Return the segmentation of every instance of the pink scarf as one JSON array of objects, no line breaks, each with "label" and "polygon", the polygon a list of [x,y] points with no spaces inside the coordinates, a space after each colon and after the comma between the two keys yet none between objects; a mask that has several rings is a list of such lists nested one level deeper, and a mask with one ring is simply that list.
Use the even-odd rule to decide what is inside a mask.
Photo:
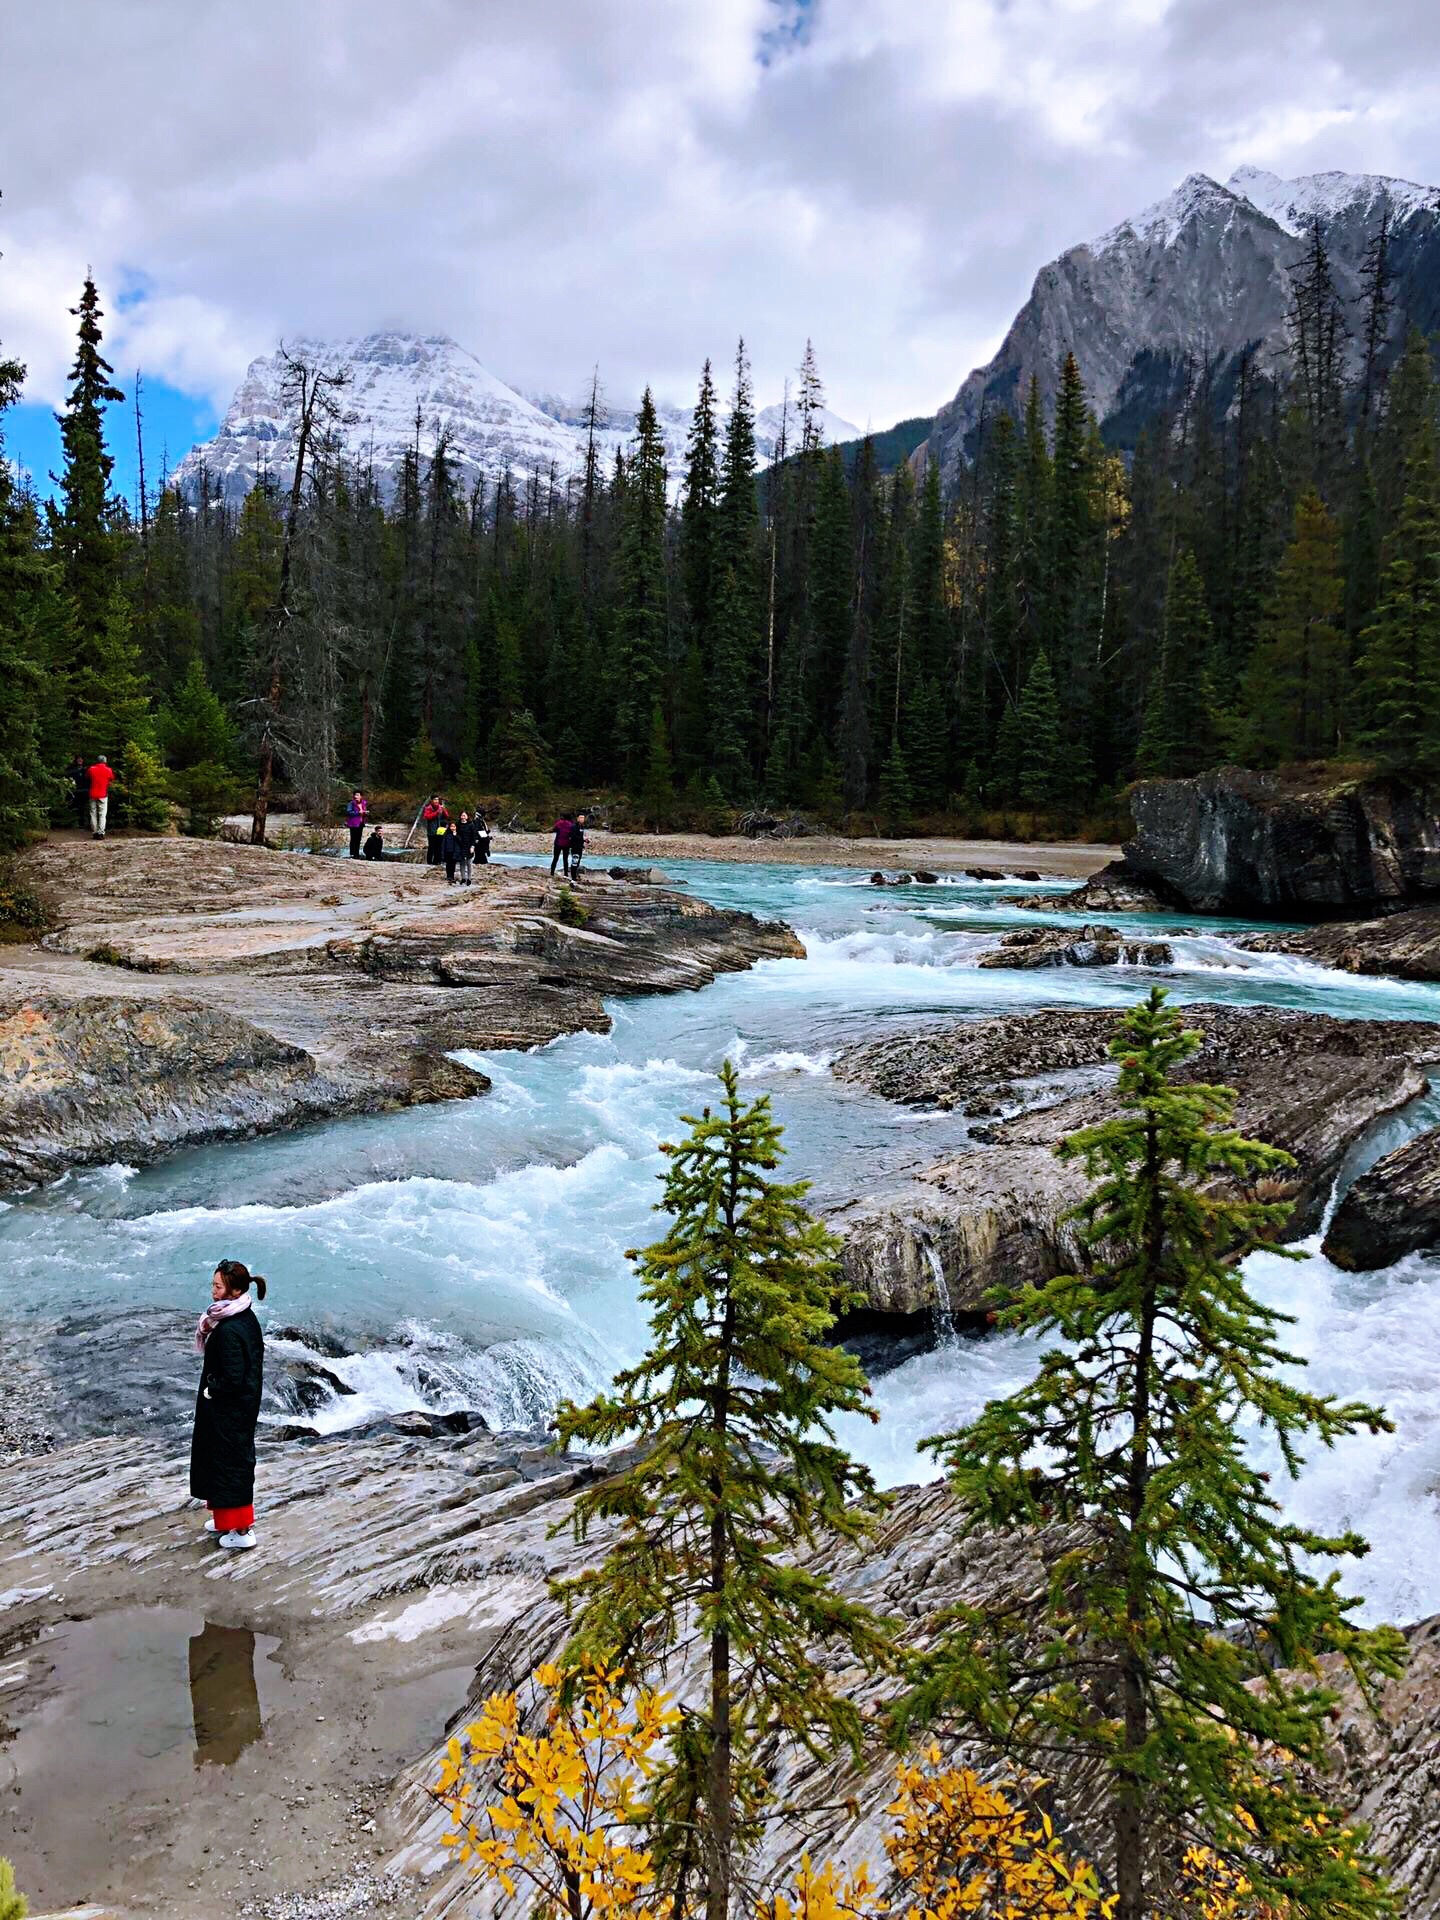
[{"label": "pink scarf", "polygon": [[200,1317],[195,1334],[194,1349],[197,1354],[203,1354],[206,1342],[216,1326],[224,1319],[248,1310],[252,1303],[248,1288],[242,1295],[212,1303]]}]

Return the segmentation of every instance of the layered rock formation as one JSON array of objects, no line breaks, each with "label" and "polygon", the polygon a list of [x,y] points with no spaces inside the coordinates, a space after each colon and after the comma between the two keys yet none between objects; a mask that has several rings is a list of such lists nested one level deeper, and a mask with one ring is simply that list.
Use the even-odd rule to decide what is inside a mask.
[{"label": "layered rock formation", "polygon": [[1416,906],[1372,920],[1332,922],[1305,929],[1244,935],[1236,943],[1251,952],[1284,952],[1345,972],[1363,975],[1383,975],[1419,981],[1440,980],[1440,907]]},{"label": "layered rock formation", "polygon": [[[839,1056],[835,1076],[905,1104],[958,1107],[976,1116],[975,1147],[835,1211],[835,1224],[844,1231],[846,1277],[878,1311],[907,1315],[928,1307],[967,1317],[985,1312],[993,1291],[1084,1267],[1085,1254],[1068,1214],[1087,1188],[1081,1169],[1054,1156],[1060,1138],[1113,1112],[1107,1049],[1121,1016],[1116,1010],[1054,1009],[978,1021],[861,1045]],[[1418,1097],[1428,1085],[1425,1065],[1440,1058],[1440,1029],[1418,1022],[1349,1021],[1279,1009],[1201,1006],[1185,1008],[1185,1020],[1204,1035],[1186,1076],[1228,1085],[1239,1093],[1235,1120],[1242,1131],[1289,1151],[1298,1163],[1285,1184],[1293,1204],[1286,1234],[1297,1238],[1315,1229],[1345,1156],[1379,1118]]]},{"label": "layered rock formation", "polygon": [[1137,832],[1124,848],[1124,866],[1163,896],[1196,910],[1323,918],[1362,908],[1377,912],[1440,893],[1440,793],[1393,778],[1346,782],[1225,768],[1190,780],[1142,780],[1129,793]]},{"label": "layered rock formation", "polygon": [[475,1095],[489,1082],[446,1056],[450,1050],[533,1046],[571,1031],[606,1029],[605,997],[695,989],[761,958],[804,954],[790,930],[646,884],[587,878],[580,926],[561,918],[560,894],[539,870],[479,868],[473,889],[446,888],[438,871],[273,853],[264,849],[161,839],[50,844],[29,857],[29,872],[53,904],[60,924],[40,949],[9,948],[0,970],[0,1188],[54,1177],[67,1167],[118,1159],[140,1162],[180,1146],[345,1114]]},{"label": "layered rock formation", "polygon": [[1162,967],[1171,965],[1174,952],[1167,942],[1128,940],[1114,927],[1085,925],[1074,931],[1067,929],[1022,929],[1002,937],[996,948],[979,955],[975,965],[985,969],[1039,970],[1055,967],[1103,967],[1119,965]]},{"label": "layered rock formation", "polygon": [[1440,1245],[1440,1129],[1431,1129],[1380,1159],[1351,1185],[1338,1207],[1324,1241],[1323,1252],[1335,1264],[1351,1271],[1375,1271],[1388,1266],[1405,1255]]},{"label": "layered rock formation", "polygon": [[[249,1556],[224,1556],[199,1533],[201,1515],[185,1497],[185,1459],[152,1444],[91,1441],[13,1467],[0,1485],[0,1571],[8,1612],[0,1728],[71,1710],[104,1727],[126,1696],[125,1623],[175,1622],[175,1655],[151,1683],[164,1703],[178,1686],[186,1741],[185,1644],[204,1616],[268,1640],[286,1689],[261,1686],[264,1740],[237,1757],[225,1776],[226,1819],[196,1820],[192,1795],[162,1800],[143,1756],[112,1736],[103,1805],[88,1804],[83,1848],[65,1806],[37,1806],[25,1771],[7,1785],[7,1839],[23,1883],[56,1907],[82,1897],[157,1920],[230,1920],[236,1911],[439,1916],[519,1910],[471,1880],[444,1845],[445,1821],[429,1795],[446,1733],[559,1649],[566,1627],[546,1583],[586,1562],[566,1523],[575,1492],[611,1463],[558,1460],[527,1434],[418,1439],[392,1431],[350,1441],[262,1444],[258,1478],[262,1550]],[[902,1488],[864,1548],[824,1541],[812,1556],[846,1593],[903,1623],[908,1644],[923,1649],[957,1601],[1036,1605],[1046,1582],[1047,1541],[1025,1534],[962,1537],[954,1504],[941,1485]],[[1440,1803],[1433,1756],[1440,1750],[1440,1621],[1411,1629],[1412,1661],[1373,1719],[1345,1686],[1336,1724],[1334,1798],[1374,1821],[1380,1849],[1409,1895],[1412,1920],[1440,1915]],[[777,1822],[749,1865],[758,1884],[773,1887],[794,1871],[800,1852],[879,1866],[893,1767],[879,1722],[858,1770],[841,1755],[777,1755],[787,1800],[813,1810],[803,1833]],[[66,1668],[66,1632],[90,1619],[115,1621],[120,1658],[100,1671]],[[663,1682],[684,1699],[696,1689],[702,1652],[691,1639],[679,1647]],[[1067,1830],[1084,1834],[1091,1813],[1084,1788],[1056,1787]],[[886,1685],[854,1672],[836,1675],[867,1715],[884,1701]]]}]

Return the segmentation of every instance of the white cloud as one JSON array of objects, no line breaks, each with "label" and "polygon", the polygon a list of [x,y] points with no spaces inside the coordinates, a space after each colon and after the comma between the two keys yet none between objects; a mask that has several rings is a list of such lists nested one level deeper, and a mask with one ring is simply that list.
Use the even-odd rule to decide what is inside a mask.
[{"label": "white cloud", "polygon": [[[380,0],[251,0],[242,8],[196,8],[191,0],[55,0],[8,14],[0,86],[6,153],[0,221],[0,340],[30,363],[32,396],[58,401],[71,351],[69,308],[87,263],[101,277],[115,362],[223,402],[247,360],[283,334],[362,331],[389,323],[448,330],[504,377],[535,387],[579,390],[596,360],[617,398],[651,380],[664,398],[687,399],[704,355],[725,363],[743,330],[768,397],[813,335],[836,410],[877,424],[937,405],[996,341],[1045,258],[1156,198],[1194,167],[1221,174],[1246,157],[1285,172],[1335,164],[1440,179],[1440,86],[1432,75],[1432,0],[1265,0],[757,0],[414,0],[402,10]],[[139,275],[147,292],[118,310],[119,288]]]}]

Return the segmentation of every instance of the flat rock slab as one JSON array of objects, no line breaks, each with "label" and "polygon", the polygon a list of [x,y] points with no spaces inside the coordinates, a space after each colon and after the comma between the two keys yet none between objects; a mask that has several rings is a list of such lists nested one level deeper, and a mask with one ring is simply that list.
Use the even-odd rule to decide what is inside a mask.
[{"label": "flat rock slab", "polygon": [[[985,1312],[996,1291],[1083,1267],[1085,1253],[1068,1214],[1087,1189],[1084,1172],[1053,1154],[1059,1139],[1114,1112],[1107,1050],[1123,1015],[1110,1009],[1044,1009],[882,1039],[848,1050],[835,1062],[835,1076],[900,1103],[964,1109],[977,1117],[973,1148],[937,1165],[919,1166],[891,1186],[834,1211],[848,1280],[875,1311],[905,1315],[929,1308],[967,1317]],[[1280,1009],[1200,1006],[1183,1008],[1184,1020],[1204,1036],[1186,1076],[1235,1088],[1240,1129],[1290,1152],[1298,1163],[1286,1181],[1294,1202],[1285,1237],[1300,1238],[1316,1227],[1346,1155],[1380,1117],[1415,1100],[1427,1087],[1426,1063],[1440,1058],[1440,1029],[1421,1022],[1350,1021]]]},{"label": "flat rock slab", "polygon": [[68,1167],[123,1158],[138,1163],[179,1147],[336,1116],[472,1096],[488,1088],[487,1078],[447,1057],[451,1051],[541,1046],[565,1033],[608,1029],[607,997],[698,989],[761,958],[804,956],[791,930],[634,880],[587,879],[569,898],[542,873],[479,867],[474,887],[448,887],[440,870],[411,871],[206,842],[162,839],[48,844],[27,857],[27,868],[59,918],[43,947],[0,949],[0,1189],[56,1177]]},{"label": "flat rock slab", "polygon": [[1333,922],[1301,930],[1252,934],[1241,937],[1236,944],[1248,951],[1288,953],[1340,971],[1361,975],[1384,975],[1419,981],[1440,980],[1440,908],[1420,905],[1370,920]]}]

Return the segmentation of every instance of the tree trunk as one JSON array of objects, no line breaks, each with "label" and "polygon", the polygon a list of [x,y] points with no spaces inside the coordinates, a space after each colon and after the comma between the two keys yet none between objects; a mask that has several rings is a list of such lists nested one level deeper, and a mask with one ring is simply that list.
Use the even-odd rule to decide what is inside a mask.
[{"label": "tree trunk", "polygon": [[[732,1790],[732,1747],[729,1631],[723,1626],[712,1632],[710,1646],[710,1702],[711,1736],[707,1784],[709,1849],[706,1920],[729,1920],[733,1847]],[[710,1420],[717,1457],[725,1445],[728,1417],[730,1358],[734,1332],[734,1305],[728,1290],[720,1340],[721,1357]],[[710,1595],[718,1605],[724,1598],[728,1575],[724,1491],[717,1466],[711,1481],[712,1506],[709,1577]],[[739,1202],[738,1171],[732,1154],[725,1218],[732,1233]]]},{"label": "tree trunk", "polygon": [[[1164,1223],[1160,1193],[1160,1150],[1154,1125],[1147,1127],[1144,1178],[1150,1209],[1146,1240],[1146,1278],[1132,1388],[1132,1435],[1127,1492],[1126,1637],[1120,1661],[1124,1754],[1128,1757],[1142,1750],[1149,1732],[1143,1665],[1138,1649],[1143,1626],[1145,1554],[1142,1524],[1149,1477],[1150,1372],[1153,1362],[1156,1297],[1164,1246]],[[1145,1920],[1146,1851],[1141,1791],[1134,1779],[1123,1775],[1114,1813],[1116,1920]]]}]

